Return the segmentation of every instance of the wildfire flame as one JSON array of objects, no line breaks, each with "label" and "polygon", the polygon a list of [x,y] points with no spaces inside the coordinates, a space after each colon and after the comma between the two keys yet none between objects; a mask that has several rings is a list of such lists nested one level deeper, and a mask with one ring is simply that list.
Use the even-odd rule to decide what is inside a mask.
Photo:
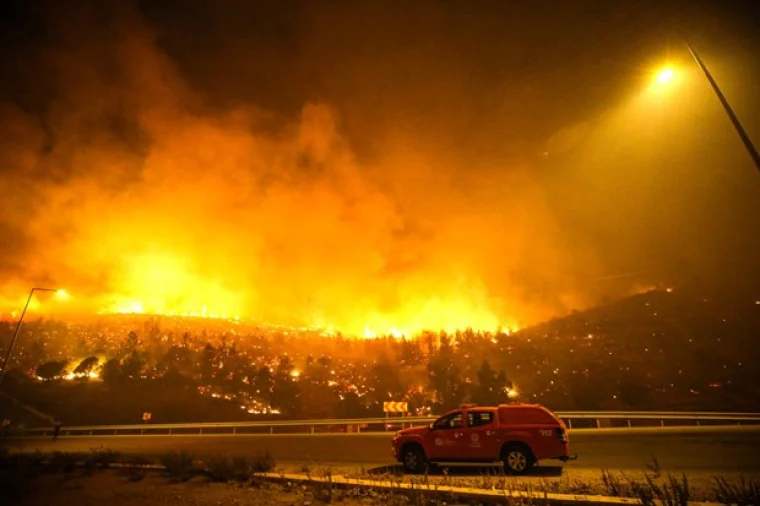
[{"label": "wildfire flame", "polygon": [[[0,108],[0,124],[10,126],[0,153],[13,169],[0,173],[1,187],[24,189],[0,199],[0,226],[24,224],[21,245],[5,263],[23,288],[33,280],[56,278],[55,286],[65,286],[76,299],[55,305],[55,311],[183,316],[259,321],[357,336],[412,336],[422,331],[513,328],[582,305],[567,268],[578,269],[578,255],[566,256],[560,225],[542,184],[528,169],[479,158],[447,141],[417,142],[414,131],[393,130],[377,156],[363,157],[353,144],[356,132],[341,123],[341,104],[304,102],[297,115],[253,103],[227,104],[203,93],[155,40],[155,34],[138,9],[123,7],[107,16],[115,25],[114,36],[88,44],[75,44],[69,56],[36,62],[35,82],[49,82],[56,106],[37,115],[17,106]],[[75,38],[104,26],[86,12],[74,12],[76,22],[62,22],[52,32],[69,31]],[[15,318],[24,304],[16,294],[29,292],[10,285],[7,267],[0,309]],[[53,306],[35,301],[29,311],[38,314]],[[552,286],[536,298],[532,286]],[[42,181],[37,173],[54,174]]]},{"label": "wildfire flame", "polygon": [[[193,268],[194,264],[187,255],[176,254],[166,250],[155,250],[124,257],[116,278],[117,290],[102,296],[96,296],[93,301],[84,301],[84,296],[65,303],[73,305],[83,302],[100,314],[122,314],[212,318],[231,320],[258,319],[259,315],[248,303],[246,296],[226,287],[221,280],[203,275]],[[502,321],[487,309],[486,301],[476,292],[469,297],[465,294],[454,297],[435,296],[427,297],[412,292],[408,298],[389,310],[382,312],[370,306],[357,306],[355,311],[342,311],[342,317],[328,322],[322,315],[311,316],[308,309],[304,310],[302,327],[314,330],[322,330],[323,335],[333,336],[340,332],[344,335],[371,338],[381,336],[410,337],[424,330],[445,330],[449,332],[466,328],[494,331],[499,327],[507,331],[516,329],[516,321]],[[8,315],[13,318],[18,317],[18,311],[13,309],[23,307],[23,296],[16,299],[4,301],[2,306],[10,309]],[[44,313],[49,306],[34,297],[29,306],[30,313]],[[351,308],[355,301],[346,301],[346,307]],[[56,307],[60,308],[63,303],[59,301]]]},{"label": "wildfire flame", "polygon": [[100,309],[101,313],[144,314],[231,319],[239,319],[243,302],[241,298],[217,283],[194,273],[191,269],[191,263],[181,256],[163,251],[141,254],[128,257],[124,263],[122,274],[119,281],[120,287],[119,292],[108,296],[106,306]]}]

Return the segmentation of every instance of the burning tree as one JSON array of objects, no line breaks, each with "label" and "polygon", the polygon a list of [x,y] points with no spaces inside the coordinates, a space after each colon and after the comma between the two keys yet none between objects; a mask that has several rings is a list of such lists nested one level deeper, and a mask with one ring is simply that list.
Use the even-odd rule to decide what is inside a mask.
[{"label": "burning tree", "polygon": [[81,361],[78,366],[74,369],[73,374],[74,376],[86,379],[90,377],[90,373],[92,373],[98,365],[99,361],[98,357],[94,356],[90,356]]}]

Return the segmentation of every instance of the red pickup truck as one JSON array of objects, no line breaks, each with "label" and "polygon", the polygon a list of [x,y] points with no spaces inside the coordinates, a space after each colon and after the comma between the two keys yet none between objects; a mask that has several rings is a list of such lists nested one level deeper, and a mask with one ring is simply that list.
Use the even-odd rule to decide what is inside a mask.
[{"label": "red pickup truck", "polygon": [[569,454],[569,441],[564,423],[549,410],[539,404],[502,404],[497,407],[480,407],[471,404],[463,405],[458,409],[448,412],[427,427],[414,427],[398,431],[392,441],[393,458],[402,463],[406,471],[412,473],[424,472],[428,463],[444,462],[451,463],[474,463],[503,462],[505,472],[512,474],[522,474],[531,469],[539,460],[554,459],[565,461],[578,458]]}]

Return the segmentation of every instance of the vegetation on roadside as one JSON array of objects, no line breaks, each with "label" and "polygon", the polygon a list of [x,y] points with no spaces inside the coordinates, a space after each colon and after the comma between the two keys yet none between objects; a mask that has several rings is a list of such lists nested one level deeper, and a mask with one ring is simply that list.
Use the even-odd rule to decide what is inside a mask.
[{"label": "vegetation on roadside", "polygon": [[170,452],[170,453],[163,455],[159,458],[159,463],[164,466],[167,473],[176,481],[185,481],[189,479],[194,475],[196,468],[195,455],[183,452]]},{"label": "vegetation on roadside", "polygon": [[272,455],[267,452],[252,456],[218,456],[198,460],[192,453],[173,452],[154,458],[142,456],[124,458],[120,453],[108,448],[94,448],[87,454],[56,452],[51,454],[33,453],[13,453],[0,444],[0,486],[10,498],[21,498],[33,491],[35,479],[44,474],[59,474],[70,477],[79,476],[86,477],[110,467],[118,466],[122,475],[132,482],[142,481],[150,473],[163,474],[172,482],[185,482],[197,476],[205,477],[209,482],[241,484],[258,488],[284,487],[290,492],[296,491],[321,503],[341,502],[354,498],[370,498],[374,502],[395,505],[435,505],[442,499],[440,487],[462,487],[502,491],[508,504],[532,504],[519,493],[528,492],[540,496],[551,493],[606,496],[638,499],[642,505],[685,506],[691,501],[709,501],[727,505],[747,506],[760,504],[760,483],[751,478],[728,479],[724,477],[715,477],[711,487],[698,487],[686,476],[660,475],[659,466],[655,461],[640,478],[621,472],[602,471],[598,482],[576,479],[549,480],[544,478],[536,481],[516,480],[497,471],[476,476],[458,477],[444,469],[439,475],[405,476],[390,467],[380,474],[364,470],[354,475],[340,475],[346,479],[336,480],[337,473],[331,468],[310,464],[298,468],[305,480],[287,480],[281,472],[273,476],[279,480],[264,479],[262,473],[278,472]]},{"label": "vegetation on roadside", "polygon": [[108,467],[112,464],[118,462],[121,456],[120,452],[102,446],[97,448],[92,448],[91,452],[86,461],[87,462],[104,468]]},{"label": "vegetation on roadside", "polygon": [[206,474],[212,481],[223,482],[235,481],[240,482],[250,480],[254,474],[259,473],[272,472],[275,468],[275,462],[272,456],[267,452],[252,457],[240,456],[231,457],[229,456],[217,456],[207,460],[203,469]]}]

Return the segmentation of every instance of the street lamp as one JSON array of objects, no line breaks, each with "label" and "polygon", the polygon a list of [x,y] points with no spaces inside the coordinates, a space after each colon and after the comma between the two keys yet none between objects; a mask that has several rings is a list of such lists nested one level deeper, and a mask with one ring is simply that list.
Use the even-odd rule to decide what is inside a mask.
[{"label": "street lamp", "polygon": [[61,289],[34,287],[30,291],[27,300],[17,324],[3,364],[3,368],[0,371],[0,384],[1,384],[9,365],[9,362],[23,322],[26,313],[34,293],[38,291],[51,292],[55,292],[59,297],[66,298],[68,295],[66,291]]},{"label": "street lamp", "polygon": [[[717,83],[696,51],[687,39],[683,37],[684,42],[688,50],[690,55],[710,85],[717,98],[732,124],[756,168],[760,171],[760,155],[745,130]],[[654,72],[653,78],[649,89],[660,89],[671,86],[681,73],[671,66],[665,66]]]},{"label": "street lamp", "polygon": [[673,80],[675,72],[671,67],[667,67],[660,70],[657,74],[656,79],[659,84],[666,84]]},{"label": "street lamp", "polygon": [[684,41],[692,58],[705,76],[730,120],[755,166],[760,172],[760,157],[753,143],[747,134],[733,110],[710,72],[689,41],[684,36]]}]

